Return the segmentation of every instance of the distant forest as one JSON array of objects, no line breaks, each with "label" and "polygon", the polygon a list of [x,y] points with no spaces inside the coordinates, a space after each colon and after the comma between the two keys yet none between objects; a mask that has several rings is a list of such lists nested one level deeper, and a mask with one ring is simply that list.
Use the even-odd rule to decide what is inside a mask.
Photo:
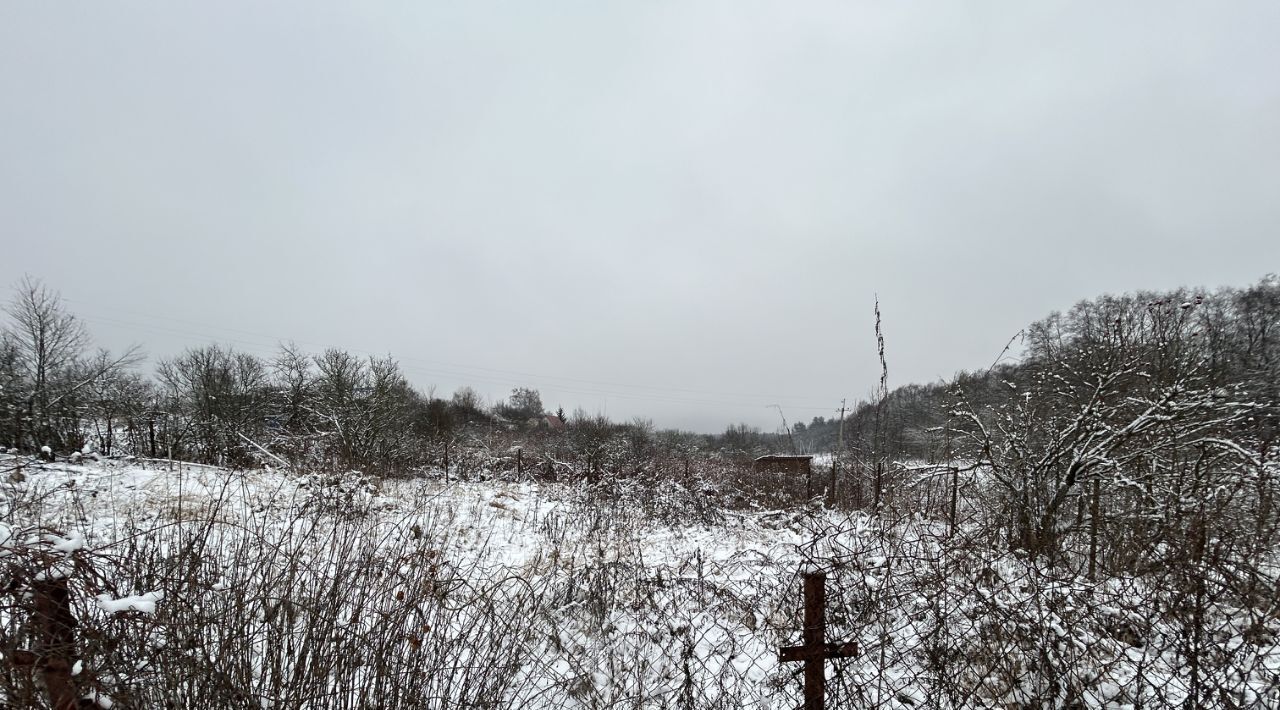
[{"label": "distant forest", "polygon": [[[1064,312],[1055,312],[1021,330],[999,363],[987,370],[960,372],[951,381],[899,386],[881,400],[858,402],[842,424],[846,450],[854,457],[880,456],[929,462],[940,462],[958,453],[954,443],[956,408],[961,405],[991,412],[1048,387],[1051,397],[1073,377],[1089,383],[1089,374],[1129,357],[1141,365],[1145,374],[1127,385],[1144,389],[1172,379],[1194,367],[1199,386],[1218,388],[1264,405],[1266,414],[1247,425],[1263,442],[1275,442],[1280,394],[1280,280],[1273,274],[1246,288],[1222,288],[1211,292],[1186,288],[1163,292],[1144,291],[1083,301]],[[794,440],[801,451],[823,452],[836,450],[842,426],[838,418],[819,417],[794,425]]]},{"label": "distant forest", "polygon": [[1247,421],[1231,421],[1232,435],[1246,436],[1266,453],[1276,438],[1280,375],[1280,280],[1270,275],[1249,287],[1205,291],[1189,289],[1098,297],[1025,327],[999,362],[989,370],[959,373],[951,381],[900,386],[873,401],[855,402],[845,419],[817,417],[785,432],[766,432],[744,425],[731,425],[720,436],[658,430],[648,421],[615,422],[583,411],[547,413],[536,389],[516,388],[509,398],[488,406],[475,391],[465,387],[444,398],[412,387],[391,357],[361,357],[336,348],[313,354],[285,345],[272,360],[213,344],[158,361],[154,377],[138,372],[139,353],[94,352],[87,330],[52,289],[30,278],[16,289],[0,339],[0,444],[23,451],[174,458],[233,466],[280,465],[356,469],[388,475],[459,464],[469,457],[506,462],[513,446],[548,471],[655,471],[697,460],[741,461],[770,452],[834,452],[843,440],[838,460],[851,469],[873,470],[889,461],[931,463],[988,457],[973,427],[1004,426],[998,418],[1019,411],[1045,426],[1073,413],[1093,392],[1107,408],[1172,386],[1252,404]]}]

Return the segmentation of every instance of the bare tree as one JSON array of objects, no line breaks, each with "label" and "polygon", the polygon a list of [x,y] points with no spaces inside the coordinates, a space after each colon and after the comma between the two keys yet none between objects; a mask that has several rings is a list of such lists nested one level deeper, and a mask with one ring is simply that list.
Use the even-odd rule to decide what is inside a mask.
[{"label": "bare tree", "polygon": [[[177,453],[183,453],[189,442],[190,454],[207,463],[247,464],[256,461],[258,448],[255,444],[271,411],[269,400],[270,386],[267,366],[256,356],[214,346],[189,349],[182,356],[160,362],[158,369],[159,379],[167,388],[174,410],[171,414],[177,421],[169,445]],[[188,432],[194,433],[194,440],[185,442]]]},{"label": "bare tree", "polygon": [[83,323],[66,309],[60,295],[32,277],[25,277],[7,309],[12,325],[6,337],[5,358],[10,366],[7,397],[17,411],[10,422],[16,429],[10,434],[15,444],[33,448],[44,445],[55,447],[77,446],[84,437],[80,419],[85,407],[77,399],[88,388],[104,378],[108,378],[140,360],[141,354],[135,346],[116,358],[103,351],[91,360],[82,358],[91,341]]},{"label": "bare tree", "polygon": [[149,404],[154,395],[152,383],[135,371],[123,369],[107,351],[100,351],[83,366],[89,373],[99,373],[85,389],[82,406],[88,420],[86,429],[96,437],[96,448],[108,457],[117,451],[119,434],[124,434],[128,448],[135,452],[147,451],[149,427]]},{"label": "bare tree", "polygon": [[387,472],[409,463],[415,448],[413,425],[421,398],[409,386],[395,361],[389,357],[361,359],[342,350],[330,349],[315,358],[317,373],[313,387],[315,395],[311,410],[329,443],[327,448],[330,464],[341,467],[375,468]]},{"label": "bare tree", "polygon": [[[1261,509],[1255,478],[1265,472],[1264,453],[1245,433],[1245,426],[1261,414],[1265,405],[1252,400],[1239,385],[1220,386],[1194,336],[1194,319],[1184,314],[1195,306],[1151,301],[1148,318],[1114,298],[1095,311],[1079,306],[1066,318],[1054,317],[1032,329],[1036,344],[1020,382],[1006,382],[1009,396],[994,408],[977,408],[959,388],[958,426],[967,457],[995,497],[990,501],[1001,511],[1010,546],[1054,562],[1066,536],[1081,535],[1088,537],[1088,573],[1095,573],[1102,556],[1127,569],[1187,553],[1195,528],[1222,526],[1222,540],[1257,524],[1227,518],[1269,513]],[[1203,496],[1233,503],[1210,520]]]},{"label": "bare tree", "polygon": [[66,310],[59,295],[31,277],[24,277],[7,309],[12,322],[11,335],[21,379],[23,416],[19,421],[26,428],[16,433],[17,443],[33,446],[53,443],[55,413],[50,409],[57,395],[53,391],[69,376],[72,366],[88,345],[89,339],[83,324]]}]

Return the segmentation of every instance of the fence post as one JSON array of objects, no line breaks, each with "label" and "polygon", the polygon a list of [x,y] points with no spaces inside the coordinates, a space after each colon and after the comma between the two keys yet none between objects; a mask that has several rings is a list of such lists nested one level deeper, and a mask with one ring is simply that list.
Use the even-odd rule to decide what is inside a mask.
[{"label": "fence post", "polygon": [[833,456],[830,481],[830,488],[828,496],[829,505],[834,505],[836,498],[837,474],[837,460]]},{"label": "fence post", "polygon": [[78,703],[78,696],[71,672],[75,649],[75,630],[78,625],[70,606],[70,594],[67,578],[39,580],[34,583],[34,594],[36,625],[40,634],[38,650],[44,683],[48,693],[52,710],[76,710]]},{"label": "fence post", "polygon": [[840,644],[826,642],[825,608],[826,604],[825,574],[821,572],[812,572],[804,574],[804,619],[803,646],[781,647],[779,657],[782,662],[804,661],[804,710],[825,710],[825,660],[849,657],[857,654],[856,644],[851,642]]},{"label": "fence post", "polygon": [[[804,586],[804,628],[803,637],[805,646],[813,648],[825,647],[825,612],[826,600],[825,575],[818,573],[806,575]],[[805,660],[804,674],[805,692],[805,710],[823,710],[825,703],[825,660],[821,657],[815,658],[811,657]]]}]

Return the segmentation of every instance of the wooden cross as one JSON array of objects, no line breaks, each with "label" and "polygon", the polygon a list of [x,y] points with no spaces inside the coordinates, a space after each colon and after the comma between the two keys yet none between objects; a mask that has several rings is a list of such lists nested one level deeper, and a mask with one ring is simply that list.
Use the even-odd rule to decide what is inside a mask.
[{"label": "wooden cross", "polygon": [[804,645],[780,648],[779,657],[781,662],[804,661],[804,701],[803,710],[825,710],[825,660],[851,657],[857,654],[857,643],[830,643],[826,641],[825,603],[826,599],[825,574],[820,571],[804,574]]}]

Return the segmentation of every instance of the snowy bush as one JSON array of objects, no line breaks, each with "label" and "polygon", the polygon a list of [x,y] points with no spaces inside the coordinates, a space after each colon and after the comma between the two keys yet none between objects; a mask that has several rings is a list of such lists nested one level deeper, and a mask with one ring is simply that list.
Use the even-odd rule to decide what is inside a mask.
[{"label": "snowy bush", "polygon": [[376,479],[355,471],[340,473],[314,473],[303,476],[299,481],[299,504],[304,511],[319,515],[350,519],[368,516],[376,507],[378,496],[378,487]]}]

